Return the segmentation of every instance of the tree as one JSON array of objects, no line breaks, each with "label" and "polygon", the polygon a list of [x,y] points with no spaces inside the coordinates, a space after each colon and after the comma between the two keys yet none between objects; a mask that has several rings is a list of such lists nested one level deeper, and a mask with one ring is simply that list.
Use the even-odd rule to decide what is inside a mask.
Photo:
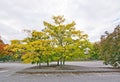
[{"label": "tree", "polygon": [[0,36],[0,61],[4,61],[8,60],[8,56],[4,53],[6,52],[4,48],[9,44],[4,44],[3,39],[2,41]]},{"label": "tree", "polygon": [[34,30],[33,32],[32,30],[30,37],[24,39],[23,42],[25,42],[25,52],[24,50],[25,53],[22,57],[23,62],[26,63],[34,63],[32,64],[36,63],[39,64],[39,68],[41,65],[41,63],[45,62],[45,64],[46,62],[48,67],[49,65],[50,60],[51,61],[52,51],[52,47],[51,42],[53,41],[48,39],[50,38],[46,35],[47,34],[41,31],[39,32]]},{"label": "tree", "polygon": [[107,32],[107,34],[101,37],[101,54],[105,62],[105,64],[109,64],[113,66],[114,67],[120,67],[120,26],[118,25],[114,30],[114,32],[110,33]]},{"label": "tree", "polygon": [[0,61],[3,61],[4,62],[9,60],[10,59],[9,55],[6,54],[6,50],[4,49],[7,45],[8,47],[8,44],[0,44]]},{"label": "tree", "polygon": [[22,45],[20,40],[11,40],[11,44],[7,46],[4,48],[6,52],[7,55],[10,56],[11,60],[16,61],[21,60],[22,53],[24,49],[23,44]]},{"label": "tree", "polygon": [[64,64],[67,57],[70,57],[74,55],[79,55],[79,56],[84,54],[85,51],[83,50],[89,46],[85,45],[90,42],[88,41],[87,37],[88,37],[86,33],[85,35],[82,31],[78,30],[75,29],[75,22],[72,22],[68,24],[64,24],[65,20],[66,19],[62,16],[53,16],[54,24],[51,24],[45,21],[44,20],[44,25],[45,27],[44,32],[46,32],[46,34],[51,38],[49,39],[55,40],[54,45],[55,47],[53,48],[55,48],[58,61],[60,61],[60,66],[62,67]]},{"label": "tree", "polygon": [[75,22],[72,22],[68,24],[64,24],[65,20],[63,16],[53,16],[54,24],[51,24],[45,21],[44,20],[44,24],[45,28],[41,31],[40,31],[32,30],[34,31],[26,30],[25,28],[24,32],[28,33],[29,36],[22,40],[13,40],[11,41],[11,45],[6,48],[6,52],[7,51],[14,57],[16,57],[13,59],[20,58],[25,63],[27,63],[38,64],[39,66],[40,67],[42,63],[47,63],[47,66],[49,66],[49,63],[52,61],[58,61],[58,66],[60,61],[60,63],[61,69],[64,65],[66,60],[74,57],[75,58],[81,58],[86,57],[88,56],[84,54],[89,54],[89,49],[90,42],[88,40],[88,35],[83,33],[82,31],[75,29]]},{"label": "tree", "polygon": [[90,59],[93,60],[100,60],[101,59],[100,50],[100,42],[96,42],[92,44],[92,46],[90,54],[91,54]]},{"label": "tree", "polygon": [[0,44],[4,44],[3,40],[1,39],[1,35],[0,37]]}]

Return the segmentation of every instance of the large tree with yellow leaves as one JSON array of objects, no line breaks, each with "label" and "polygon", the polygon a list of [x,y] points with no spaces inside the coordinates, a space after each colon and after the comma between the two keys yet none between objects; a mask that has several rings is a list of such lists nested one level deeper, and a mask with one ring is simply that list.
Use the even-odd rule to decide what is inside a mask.
[{"label": "large tree with yellow leaves", "polygon": [[[54,23],[52,24],[45,21],[44,20],[44,24],[45,28],[41,31],[37,31],[23,30],[29,34],[29,36],[23,40],[19,42],[20,41],[13,40],[12,43],[7,49],[9,50],[9,47],[12,48],[10,49],[12,52],[12,54],[19,54],[14,56],[18,57],[22,57],[21,58],[24,63],[35,63],[39,64],[40,67],[41,65],[41,63],[47,63],[48,67],[49,66],[49,62],[53,61],[57,61],[59,66],[59,62],[61,67],[63,67],[64,64],[67,59],[76,58],[80,57],[78,58],[86,57],[85,53],[86,54],[89,54],[88,51],[90,43],[88,40],[88,35],[83,33],[82,31],[76,29],[75,26],[75,22],[70,22],[72,23],[65,24],[65,20],[63,16],[53,16]],[[14,46],[15,44],[16,46],[16,47]],[[10,47],[15,47],[13,48]]]},{"label": "large tree with yellow leaves", "polygon": [[82,31],[76,29],[75,27],[75,23],[74,21],[68,24],[65,24],[65,18],[62,16],[53,16],[54,24],[49,23],[45,21],[44,20],[44,24],[45,28],[44,31],[50,38],[51,39],[55,41],[54,44],[54,49],[56,52],[56,56],[55,56],[59,63],[60,60],[60,66],[62,67],[64,64],[66,59],[72,57],[83,57],[85,56],[84,52],[85,54],[85,51],[88,47],[90,43],[89,43],[88,39],[88,35],[83,33]]}]

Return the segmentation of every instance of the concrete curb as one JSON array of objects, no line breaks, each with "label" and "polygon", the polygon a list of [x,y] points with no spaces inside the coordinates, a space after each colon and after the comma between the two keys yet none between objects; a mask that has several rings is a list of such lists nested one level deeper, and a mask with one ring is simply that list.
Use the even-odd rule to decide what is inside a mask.
[{"label": "concrete curb", "polygon": [[69,71],[71,72],[65,71],[64,72],[62,71],[63,72],[57,71],[58,72],[52,71],[48,71],[50,72],[17,72],[15,73],[24,74],[77,74],[90,73],[120,73],[120,71]]},{"label": "concrete curb", "polygon": [[112,73],[112,72],[116,73],[120,73],[120,69],[116,69],[102,68],[88,68],[90,67],[86,68],[88,67],[77,70],[52,70],[46,69],[48,70],[42,69],[25,69],[17,72],[15,73],[24,74],[56,74],[61,73],[59,74],[64,73],[71,73],[75,74],[86,73]]}]

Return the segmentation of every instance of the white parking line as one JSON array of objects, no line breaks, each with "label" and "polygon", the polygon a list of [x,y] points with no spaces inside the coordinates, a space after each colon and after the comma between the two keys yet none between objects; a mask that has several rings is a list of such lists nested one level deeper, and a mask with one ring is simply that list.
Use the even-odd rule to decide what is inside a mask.
[{"label": "white parking line", "polygon": [[9,71],[7,70],[4,70],[0,71],[0,73]]}]

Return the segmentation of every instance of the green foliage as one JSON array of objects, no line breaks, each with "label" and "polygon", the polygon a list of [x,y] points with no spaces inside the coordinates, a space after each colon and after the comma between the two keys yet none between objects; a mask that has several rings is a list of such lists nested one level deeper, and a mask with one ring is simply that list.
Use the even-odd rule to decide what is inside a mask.
[{"label": "green foliage", "polygon": [[6,52],[4,53],[7,54],[10,58],[11,60],[16,61],[21,60],[21,56],[22,56],[24,50],[24,46],[23,45],[25,44],[21,44],[21,41],[19,40],[11,40],[11,45],[9,45],[4,48]]},{"label": "green foliage", "polygon": [[113,33],[109,33],[106,31],[105,33],[107,34],[103,36],[101,38],[101,54],[105,62],[105,64],[109,64],[113,66],[114,67],[120,67],[120,26],[117,26],[114,31]]},{"label": "green foliage", "polygon": [[3,55],[5,56],[0,57],[0,61],[5,62],[11,60],[11,56],[7,55]]},{"label": "green foliage", "polygon": [[90,54],[90,60],[100,60],[101,59],[100,50],[100,42],[96,42],[92,44],[91,53],[90,51],[91,56]]}]

